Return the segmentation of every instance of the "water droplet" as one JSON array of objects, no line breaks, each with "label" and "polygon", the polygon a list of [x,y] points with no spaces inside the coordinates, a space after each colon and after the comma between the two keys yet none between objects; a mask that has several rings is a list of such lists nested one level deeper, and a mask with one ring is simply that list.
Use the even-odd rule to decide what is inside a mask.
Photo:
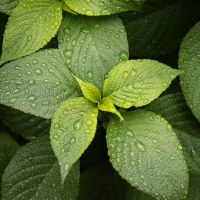
[{"label": "water droplet", "polygon": [[37,64],[39,62],[35,59],[33,59],[32,62],[33,64]]},{"label": "water droplet", "polygon": [[168,130],[172,130],[172,126],[169,124],[168,123],[167,128]]},{"label": "water droplet", "polygon": [[91,134],[91,130],[87,129],[83,132],[86,134]]},{"label": "water droplet", "polygon": [[93,121],[91,120],[87,120],[86,123],[87,126],[89,127],[93,125]]},{"label": "water droplet", "polygon": [[28,36],[27,39],[28,41],[32,40],[32,36]]},{"label": "water droplet", "polygon": [[88,71],[87,74],[88,78],[92,79],[93,78],[93,74],[92,71]]},{"label": "water droplet", "polygon": [[95,13],[91,10],[87,10],[86,13],[86,15],[91,16],[95,15],[93,14]]},{"label": "water droplet", "polygon": [[68,163],[66,164],[65,165],[64,169],[65,171],[69,170],[70,166]]},{"label": "water droplet", "polygon": [[134,77],[136,74],[137,72],[133,67],[130,73],[131,77]]},{"label": "water droplet", "polygon": [[68,109],[65,109],[63,112],[64,115],[67,115],[69,111]]},{"label": "water droplet", "polygon": [[101,12],[101,15],[108,15],[112,14],[112,8],[107,8],[102,10],[101,10],[100,14]]},{"label": "water droplet", "polygon": [[124,71],[122,74],[122,77],[125,78],[128,76],[128,71]]},{"label": "water droplet", "polygon": [[146,150],[146,146],[141,142],[137,140],[136,139],[135,145],[138,150],[142,152],[145,152]]},{"label": "water droplet", "polygon": [[15,94],[19,92],[21,90],[18,89],[14,89],[13,92]]},{"label": "water droplet", "polygon": [[128,60],[128,54],[125,50],[121,50],[123,51],[120,51],[119,55],[120,57],[123,61]]},{"label": "water droplet", "polygon": [[36,103],[32,103],[31,106],[33,109],[37,107],[37,104]]},{"label": "water droplet", "polygon": [[113,141],[121,142],[120,143],[124,141],[125,139],[124,135],[120,134],[118,134],[117,137],[113,138]]},{"label": "water droplet", "polygon": [[153,116],[149,116],[148,118],[151,122],[152,121],[154,120]]},{"label": "water droplet", "polygon": [[134,133],[133,133],[129,131],[125,133],[127,134],[126,135],[133,138],[134,137],[135,137]]},{"label": "water droplet", "polygon": [[71,58],[74,52],[73,49],[66,49],[68,50],[64,50],[63,53],[66,58]]},{"label": "water droplet", "polygon": [[42,71],[38,68],[34,70],[35,74],[39,75],[42,74]]},{"label": "water droplet", "polygon": [[126,88],[129,88],[127,89],[131,91],[134,90],[134,86],[132,85],[130,85]]},{"label": "water droplet", "polygon": [[99,6],[103,7],[105,4],[103,1],[100,1],[98,2]]},{"label": "water droplet", "polygon": [[180,151],[181,150],[183,149],[181,145],[177,145],[179,146],[177,147]]},{"label": "water droplet", "polygon": [[97,23],[95,26],[95,29],[99,29],[100,27],[99,23],[98,25]]},{"label": "water droplet", "polygon": [[157,143],[157,140],[156,141],[155,139],[151,141],[155,144]]},{"label": "water droplet", "polygon": [[156,149],[156,153],[157,151],[159,154],[160,150],[161,149]]},{"label": "water droplet", "polygon": [[70,27],[66,27],[63,29],[63,33],[67,35],[68,35],[72,32],[71,31]]},{"label": "water droplet", "polygon": [[76,140],[73,136],[73,138],[71,138],[69,143],[72,144],[73,144],[77,141]]},{"label": "water droplet", "polygon": [[81,119],[80,119],[75,122],[74,122],[73,126],[74,130],[80,130],[82,128],[84,121],[82,117]]},{"label": "water droplet", "polygon": [[18,99],[14,98],[12,99],[8,102],[13,103]]},{"label": "water droplet", "polygon": [[58,123],[57,122],[54,126],[55,130],[56,129],[60,128],[60,124]]},{"label": "water droplet", "polygon": [[27,100],[30,102],[36,101],[37,99],[38,98],[34,95],[30,95],[32,96],[29,96]]},{"label": "water droplet", "polygon": [[90,27],[86,26],[85,26],[81,28],[80,31],[86,33],[86,34],[90,32]]}]

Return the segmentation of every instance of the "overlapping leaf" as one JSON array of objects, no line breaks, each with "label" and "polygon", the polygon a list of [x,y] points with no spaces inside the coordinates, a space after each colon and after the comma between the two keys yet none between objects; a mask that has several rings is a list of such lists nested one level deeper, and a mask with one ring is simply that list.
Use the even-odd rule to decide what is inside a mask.
[{"label": "overlapping leaf", "polygon": [[116,65],[120,62],[128,59],[128,46],[126,34],[125,29],[123,25],[121,20],[116,16],[93,17],[89,17],[85,16],[67,14],[62,23],[58,33],[59,49],[61,53],[66,65],[71,70],[73,74],[80,78],[81,80],[92,83],[96,86],[101,90],[105,79],[109,71]]},{"label": "overlapping leaf", "polygon": [[191,110],[188,107],[182,94],[180,93],[176,93],[172,94],[166,95],[157,99],[146,107],[146,109],[155,112],[160,115],[164,117],[169,121],[177,135],[178,138],[184,148],[183,149],[184,154],[188,167],[189,171],[194,174],[200,174],[200,138],[199,134],[200,128],[200,124],[192,114]]},{"label": "overlapping leaf", "polygon": [[118,117],[113,116],[108,126],[106,139],[107,137],[108,153],[113,166],[123,178],[127,180],[130,184],[158,199],[182,199],[186,196],[189,182],[187,165],[184,158],[182,148],[170,124],[162,117],[152,112],[144,110],[138,110],[134,111],[121,113],[124,119],[123,123],[119,121]]},{"label": "overlapping leaf", "polygon": [[97,123],[98,109],[96,105],[90,101],[83,97],[78,97],[80,98],[75,98],[63,103],[57,110],[52,120],[51,128],[50,133],[51,143],[54,151],[59,163],[61,170],[61,179],[63,183],[71,167],[79,158],[85,150],[89,145],[93,139],[95,134]]},{"label": "overlapping leaf", "polygon": [[49,134],[50,126],[50,120],[48,119],[46,119],[25,113],[15,109],[1,105],[0,108],[1,117],[3,121],[12,131],[17,133],[27,140],[29,141],[46,134],[46,135]]},{"label": "overlapping leaf", "polygon": [[32,1],[22,0],[18,5],[12,12],[11,16],[10,16],[5,30],[1,57],[0,64],[4,63],[4,62],[25,56],[35,52],[36,51],[47,44],[50,40],[57,32],[61,22],[62,16],[62,2],[57,0],[36,0]]},{"label": "overlapping leaf", "polygon": [[109,73],[108,77],[104,83],[103,92],[103,97],[108,97],[112,99],[115,105],[125,108],[129,108],[132,106],[136,106],[136,107],[145,105],[149,103],[160,95],[170,84],[173,79],[178,75],[179,75],[180,71],[171,68],[166,65],[153,60],[130,60],[121,63],[112,69]]},{"label": "overlapping leaf", "polygon": [[2,200],[15,199],[17,200],[22,199],[31,199],[36,200],[52,199],[63,200],[65,199],[76,200],[78,194],[79,188],[79,179],[80,175],[79,170],[79,163],[74,164],[69,173],[67,177],[63,186],[63,188],[60,183],[61,181],[60,174],[59,165],[55,156],[52,150],[48,136],[43,136],[23,146],[13,158],[6,169],[3,176],[2,189]]},{"label": "overlapping leaf", "polygon": [[80,14],[91,16],[98,15],[109,15],[111,14],[123,12],[129,10],[140,10],[144,2],[143,0],[133,0],[129,1],[119,0],[112,1],[108,0],[99,0],[93,1],[89,0],[85,1],[75,0],[64,0],[64,1],[68,7],[69,7],[76,12]]},{"label": "overlapping leaf", "polygon": [[[200,17],[200,5],[198,1],[188,1],[182,0],[178,2],[174,1],[158,1],[158,5],[160,3],[165,7],[158,10],[151,9],[151,7],[156,8],[157,1],[149,1],[148,5],[150,5],[150,12],[146,11],[141,14],[146,13],[146,15],[136,19],[130,15],[129,18],[129,23],[126,23],[125,25],[128,37],[129,44],[130,50],[130,54],[134,56],[145,58],[155,56],[163,55],[178,49],[180,44],[182,40],[185,35],[194,24],[199,21]],[[170,5],[167,3],[170,2]],[[132,21],[130,20],[132,17]]]},{"label": "overlapping leaf", "polygon": [[[1,187],[1,183],[3,174],[5,169],[9,163],[11,159],[16,152],[20,147],[19,144],[18,144],[11,138],[7,132],[2,132],[1,130],[0,135],[0,189]],[[1,189],[0,191],[0,199],[1,197]]]},{"label": "overlapping leaf", "polygon": [[200,22],[198,22],[189,32],[185,37],[181,45],[180,51],[179,54],[179,69],[183,70],[184,72],[180,77],[181,85],[183,93],[186,99],[186,101],[188,105],[191,109],[196,118],[200,121],[200,106],[199,101],[200,95],[199,91],[200,87],[200,75],[199,77],[200,71]]},{"label": "overlapping leaf", "polygon": [[13,8],[14,8],[18,5],[21,0],[1,0],[0,5],[0,12],[2,12],[9,15],[11,14]]},{"label": "overlapping leaf", "polygon": [[59,51],[56,49],[46,49],[33,54],[24,58],[19,59],[3,66],[0,70],[0,103],[9,106],[27,113],[46,118],[51,118],[54,113],[59,105],[64,101],[70,98],[78,96],[81,92],[78,85],[71,75],[70,71],[64,64],[60,55]]}]

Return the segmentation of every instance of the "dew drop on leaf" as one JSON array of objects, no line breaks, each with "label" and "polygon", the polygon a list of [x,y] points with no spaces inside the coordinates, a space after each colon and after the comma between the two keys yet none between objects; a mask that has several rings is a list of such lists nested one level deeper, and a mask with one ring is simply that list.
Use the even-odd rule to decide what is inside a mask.
[{"label": "dew drop on leaf", "polygon": [[80,119],[75,122],[74,122],[73,126],[74,130],[80,130],[82,128],[84,121],[82,118]]},{"label": "dew drop on leaf", "polygon": [[66,27],[63,29],[63,33],[67,35],[68,35],[72,32],[71,31],[70,27]]},{"label": "dew drop on leaf", "polygon": [[122,77],[125,78],[128,76],[128,71],[124,71],[122,74]]},{"label": "dew drop on leaf", "polygon": [[77,141],[76,140],[75,138],[71,138],[69,143],[72,144],[73,144]]},{"label": "dew drop on leaf", "polygon": [[120,57],[123,61],[128,60],[128,54],[125,50],[121,50],[123,51],[120,51],[119,55]]},{"label": "dew drop on leaf", "polygon": [[120,143],[124,141],[125,139],[124,135],[120,134],[116,137],[112,139],[114,140],[112,141],[120,142]]},{"label": "dew drop on leaf", "polygon": [[73,54],[73,49],[67,49],[69,50],[64,50],[63,53],[66,58],[71,58]]},{"label": "dew drop on leaf", "polygon": [[30,102],[36,101],[37,99],[38,98],[34,95],[30,95],[32,96],[29,96],[27,100]]},{"label": "dew drop on leaf", "polygon": [[136,139],[135,145],[138,150],[142,152],[145,152],[146,150],[146,146],[141,142],[137,140]]},{"label": "dew drop on leaf", "polygon": [[133,133],[129,131],[125,133],[127,134],[126,135],[133,138],[134,137],[135,137],[134,133]]},{"label": "dew drop on leaf", "polygon": [[103,15],[108,15],[112,14],[112,8],[108,8],[101,10],[100,14],[101,13]]}]

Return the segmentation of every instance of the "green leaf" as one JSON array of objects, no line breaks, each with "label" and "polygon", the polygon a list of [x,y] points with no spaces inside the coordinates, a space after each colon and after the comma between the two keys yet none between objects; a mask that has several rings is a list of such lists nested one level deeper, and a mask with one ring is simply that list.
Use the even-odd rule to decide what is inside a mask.
[{"label": "green leaf", "polygon": [[179,69],[183,70],[184,72],[180,77],[180,82],[184,96],[185,96],[187,104],[191,109],[195,117],[200,121],[200,114],[199,97],[200,81],[199,77],[200,69],[200,55],[199,57],[200,51],[200,22],[198,22],[189,32],[184,38],[181,45],[179,55]]},{"label": "green leaf", "polygon": [[183,93],[176,93],[172,94],[166,95],[157,99],[147,106],[146,109],[155,112],[163,117],[169,121],[172,126],[174,131],[175,131],[180,142],[183,147],[183,151],[188,167],[190,173],[196,174],[200,174],[200,139],[199,135],[200,129],[200,124],[197,120],[193,115],[191,111],[188,107],[182,94]]},{"label": "green leaf", "polygon": [[92,167],[85,171],[81,174],[80,183],[80,191],[77,200],[123,200],[125,199],[125,195],[127,182],[120,177],[117,172],[113,169],[109,161],[105,162],[105,161],[99,164]]},{"label": "green leaf", "polygon": [[27,140],[29,141],[35,139],[36,137],[40,137],[40,136],[49,134],[50,126],[50,120],[48,119],[46,119],[25,113],[15,109],[1,105],[0,108],[1,117],[3,121],[12,131],[17,133]]},{"label": "green leaf", "polygon": [[108,126],[106,140],[107,138],[108,152],[112,165],[124,179],[125,179],[133,186],[158,199],[182,199],[186,197],[188,186],[188,171],[186,163],[184,159],[182,148],[170,124],[162,117],[152,112],[144,110],[138,110],[134,111],[121,113],[124,118],[124,122],[120,122],[116,116],[112,118]]},{"label": "green leaf", "polygon": [[64,1],[62,5],[63,10],[64,10],[70,13],[77,15],[77,13],[75,12],[66,5]]},{"label": "green leaf", "polygon": [[72,75],[76,80],[81,88],[83,94],[85,98],[86,98],[91,101],[95,103],[99,103],[101,100],[101,95],[99,89],[97,87],[90,83],[86,82],[83,81],[74,75]]},{"label": "green leaf", "polygon": [[30,1],[22,0],[15,9],[13,9],[11,16],[10,16],[5,30],[3,44],[2,53],[0,63],[1,64],[7,61],[22,57],[33,53],[42,47],[46,45],[57,32],[61,23],[62,17],[62,2],[57,0],[38,0]]},{"label": "green leaf", "polygon": [[190,176],[190,183],[188,193],[187,200],[199,200],[200,194],[199,186],[200,184],[200,176]]},{"label": "green leaf", "polygon": [[133,0],[129,1],[119,0],[112,1],[108,0],[87,1],[73,0],[74,1],[68,0],[64,0],[64,1],[71,9],[80,14],[85,15],[91,16],[106,15],[123,12],[129,10],[140,10],[140,9],[142,6],[144,1]]},{"label": "green leaf", "polygon": [[11,62],[3,66],[0,70],[0,103],[9,106],[27,113],[46,118],[51,118],[60,104],[70,98],[75,97],[81,94],[81,92],[78,85],[71,75],[70,71],[64,64],[60,55],[59,51],[56,49],[46,49],[33,54],[24,58],[19,59]]},{"label": "green leaf", "polygon": [[[190,1],[180,0],[179,2],[175,1],[164,1],[147,1],[150,7],[150,11],[148,10],[138,14],[142,16],[138,19],[133,16],[129,16],[129,20],[130,22],[125,24],[126,29],[130,48],[130,54],[137,57],[148,58],[155,56],[163,55],[178,49],[182,40],[185,35],[195,23],[199,21],[200,5],[198,1]],[[155,10],[156,4],[159,3],[165,6],[163,8]],[[144,12],[146,14],[144,17]]]},{"label": "green leaf", "polygon": [[132,106],[136,107],[145,105],[149,103],[155,99],[169,86],[171,82],[176,76],[180,74],[180,71],[173,69],[166,65],[154,60],[144,60],[146,59],[140,60],[131,60],[123,62],[118,65],[111,70],[104,84],[103,91],[103,97],[109,96],[108,97],[113,100],[114,104],[120,107],[125,108],[129,108]]},{"label": "green leaf", "polygon": [[[13,156],[20,147],[13,139],[13,138],[10,137],[8,133],[4,132],[1,131],[0,134],[0,189],[1,187],[1,182],[4,171]],[[1,197],[1,188],[0,190],[0,199]]]},{"label": "green leaf", "polygon": [[57,110],[52,120],[50,132],[51,144],[53,148],[55,154],[59,162],[61,170],[61,179],[63,183],[71,167],[79,158],[85,150],[89,145],[93,139],[95,134],[97,123],[98,108],[95,104],[83,97],[72,99],[63,103]]},{"label": "green leaf", "polygon": [[114,105],[112,100],[108,97],[104,97],[98,105],[98,108],[102,111],[110,112],[115,114],[119,117],[120,117],[121,120],[123,120],[123,118],[120,113],[116,108]]},{"label": "green leaf", "polygon": [[121,20],[116,16],[95,17],[91,17],[76,15],[67,14],[62,23],[58,33],[59,49],[66,64],[73,74],[77,76],[82,80],[93,84],[98,87],[101,92],[103,84],[108,72],[116,65],[120,62],[128,59],[128,46],[126,34],[125,29],[123,25]]},{"label": "green leaf", "polygon": [[2,189],[2,200],[15,199],[17,200],[22,199],[42,200],[47,199],[54,199],[63,200],[65,199],[76,200],[78,194],[79,188],[79,179],[80,175],[79,170],[79,163],[76,163],[71,169],[65,181],[63,188],[60,183],[60,171],[58,162],[52,150],[48,136],[44,136],[37,139],[27,144],[21,148],[13,158],[6,169],[3,176]]},{"label": "green leaf", "polygon": [[18,5],[21,0],[1,0],[0,5],[0,12],[2,12],[8,15],[10,15],[13,9],[14,8]]}]

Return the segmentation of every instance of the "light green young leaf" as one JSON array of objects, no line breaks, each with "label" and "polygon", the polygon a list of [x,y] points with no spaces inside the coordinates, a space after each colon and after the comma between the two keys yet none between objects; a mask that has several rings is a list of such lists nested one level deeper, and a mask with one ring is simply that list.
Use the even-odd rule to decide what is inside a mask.
[{"label": "light green young leaf", "polygon": [[186,197],[188,186],[188,169],[183,154],[182,148],[170,124],[162,117],[152,112],[144,110],[138,110],[134,111],[121,113],[124,118],[123,122],[119,121],[118,117],[113,116],[108,126],[106,140],[107,138],[108,152],[112,165],[124,179],[125,179],[133,186],[144,192],[149,194],[157,199],[182,199]]},{"label": "light green young leaf", "polygon": [[13,156],[20,147],[19,144],[18,144],[12,139],[8,133],[4,132],[1,131],[0,134],[0,199],[1,197],[1,182],[4,171]]},{"label": "light green young leaf", "polygon": [[111,15],[111,14],[123,12],[129,10],[134,10],[139,11],[142,6],[144,2],[145,1],[139,0],[133,0],[129,1],[119,0],[112,1],[108,0],[84,1],[76,0],[70,1],[72,0],[64,0],[64,1],[71,9],[80,14],[85,15],[92,16],[107,15]]},{"label": "light green young leaf", "polygon": [[116,108],[114,105],[112,100],[108,97],[104,97],[98,105],[98,107],[101,111],[110,112],[115,114],[119,117],[120,117],[121,120],[123,120],[123,118],[120,113]]},{"label": "light green young leaf", "polygon": [[68,68],[64,64],[60,55],[58,49],[46,49],[25,57],[9,63],[0,68],[0,103],[9,106],[27,113],[46,118],[51,118],[60,104],[70,98],[76,97],[82,94],[78,85],[72,76]]},{"label": "light green young leaf", "polygon": [[[128,16],[129,23],[125,23],[125,25],[128,37],[130,49],[130,55],[137,57],[143,57],[148,58],[166,54],[174,51],[178,49],[182,40],[186,34],[195,23],[199,21],[200,5],[198,1],[190,1],[180,0],[168,1],[158,0],[154,1],[148,0],[146,9],[139,13],[139,18],[136,18],[135,15],[131,16]],[[158,7],[159,3],[162,5]]]},{"label": "light green young leaf", "polygon": [[86,98],[91,101],[95,103],[99,103],[101,100],[101,95],[99,89],[97,87],[90,83],[86,82],[83,81],[74,75],[71,75],[75,78],[79,85],[85,98]]},{"label": "light green young leaf", "polygon": [[59,162],[60,167],[61,171],[61,179],[63,183],[71,167],[79,158],[82,154],[87,148],[93,139],[95,134],[97,123],[98,109],[96,105],[90,101],[83,97],[72,99],[63,103],[57,110],[52,120],[50,132],[51,144],[53,148],[55,154]]},{"label": "light green young leaf", "polygon": [[18,5],[21,0],[1,0],[0,3],[0,12],[4,13],[8,15],[10,15],[13,9],[14,8]]},{"label": "light green young leaf", "polygon": [[0,104],[0,108],[1,118],[4,123],[5,124],[14,132],[18,133],[20,135],[25,139],[28,141],[33,140],[37,137],[41,137],[40,136],[49,134],[50,126],[50,122],[52,122],[48,119],[46,119],[25,113],[15,109],[1,105]]},{"label": "light green young leaf", "polygon": [[62,17],[62,2],[58,0],[38,0],[30,1],[22,0],[15,9],[13,9],[11,16],[10,16],[5,30],[3,42],[2,53],[0,63],[1,64],[7,61],[22,57],[33,53],[42,47],[46,45],[57,32],[61,23]]},{"label": "light green young leaf", "polygon": [[122,22],[116,15],[100,17],[91,17],[76,15],[67,14],[63,21],[59,30],[58,35],[59,49],[67,67],[69,68],[74,75],[78,76],[81,80],[92,83],[96,86],[102,91],[103,84],[108,72],[116,65],[120,62],[128,59],[128,44],[125,29]]},{"label": "light green young leaf", "polygon": [[123,108],[129,108],[133,106],[137,107],[145,105],[149,103],[155,99],[169,86],[171,82],[176,76],[180,74],[180,71],[173,69],[166,65],[154,60],[144,60],[146,59],[140,60],[131,60],[123,62],[118,65],[111,70],[104,84],[103,91],[103,97],[109,97],[114,103],[116,105]]},{"label": "light green young leaf", "polygon": [[186,103],[182,93],[175,93],[173,94],[169,94],[161,97],[157,99],[147,106],[145,109],[152,111],[160,115],[169,121],[173,128],[180,142],[183,147],[183,151],[188,167],[190,173],[195,174],[200,174],[200,138],[199,134],[200,130],[200,124],[196,118],[193,115],[191,111],[188,107]]},{"label": "light green young leaf", "polygon": [[59,165],[50,144],[49,136],[43,136],[33,141],[28,143],[19,150],[12,159],[5,171],[2,182],[2,200],[15,199],[15,200],[26,199],[39,200],[50,199],[54,199],[63,200],[65,199],[76,200],[79,190],[79,182],[80,174],[79,163],[74,164],[69,173],[67,177],[63,186],[59,183],[61,182]]},{"label": "light green young leaf", "polygon": [[184,38],[181,45],[179,55],[179,69],[183,70],[184,72],[180,77],[180,82],[182,89],[184,95],[187,103],[196,118],[200,121],[200,114],[199,97],[200,81],[199,77],[200,71],[200,22],[198,22],[188,33]]}]

